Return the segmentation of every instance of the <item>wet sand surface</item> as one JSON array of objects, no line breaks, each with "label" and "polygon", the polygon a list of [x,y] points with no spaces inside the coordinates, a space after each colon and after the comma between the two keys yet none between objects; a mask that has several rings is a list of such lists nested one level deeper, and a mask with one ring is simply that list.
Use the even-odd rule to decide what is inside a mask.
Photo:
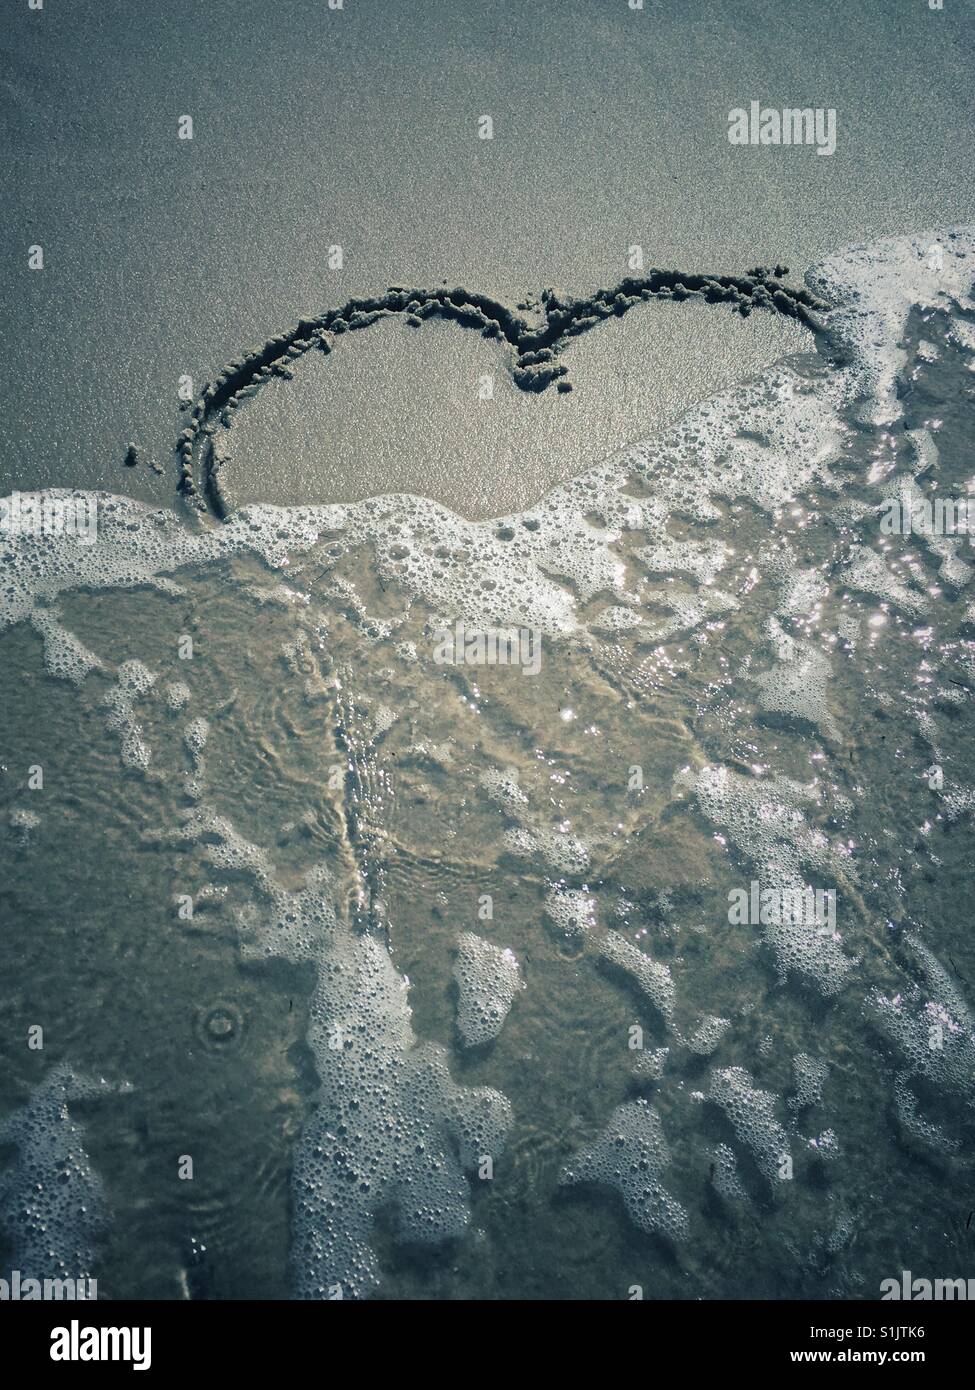
[{"label": "wet sand surface", "polygon": [[[958,0],[936,14],[914,0],[824,1],[816,5],[749,0],[734,6],[649,0],[643,10],[562,0],[517,7],[437,0],[350,4],[333,12],[318,0],[297,0],[279,14],[262,3],[133,5],[124,0],[80,0],[68,8],[10,13],[2,100],[7,232],[0,255],[5,286],[3,410],[0,414],[0,479],[8,488],[71,484],[116,487],[128,439],[167,471],[125,470],[123,487],[129,494],[170,500],[177,380],[188,373],[199,387],[221,364],[304,315],[393,284],[462,283],[513,301],[554,284],[579,294],[620,280],[630,245],[643,245],[647,265],[734,273],[779,260],[799,275],[816,258],[850,241],[968,217],[974,204],[969,142],[972,4]],[[393,413],[407,438],[431,440],[459,462],[429,470],[433,495],[461,500],[453,480],[507,467],[512,507],[612,439],[634,438],[723,380],[725,359],[770,360],[781,346],[733,331],[722,309],[664,330],[639,358],[591,358],[600,385],[573,400],[561,459],[562,425],[553,404],[498,402],[493,413],[460,410],[457,350],[448,336],[441,357],[425,342],[357,367],[369,392],[337,412],[342,434],[321,441],[321,475],[301,481],[302,497],[346,496],[353,476],[363,493],[415,485],[415,456],[379,439]],[[839,142],[830,159],[805,149],[731,147],[726,136],[728,110],[750,101],[836,107]],[[297,501],[285,450],[255,462],[246,492]],[[498,506],[508,486],[500,481],[475,494],[479,506]],[[44,273],[26,270],[28,245],[44,245]],[[493,114],[495,139],[476,138],[480,115]],[[176,139],[181,115],[194,116],[194,140]],[[329,246],[343,246],[343,269],[327,268]],[[588,338],[577,353],[610,353]],[[644,364],[648,389],[631,385]]]}]

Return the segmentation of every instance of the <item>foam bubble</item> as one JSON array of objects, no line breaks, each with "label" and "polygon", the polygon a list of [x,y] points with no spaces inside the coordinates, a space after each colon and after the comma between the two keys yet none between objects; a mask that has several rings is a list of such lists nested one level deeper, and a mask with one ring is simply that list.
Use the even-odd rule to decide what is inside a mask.
[{"label": "foam bubble", "polygon": [[545,914],[567,938],[581,938],[596,926],[597,900],[588,889],[573,889],[560,884],[554,884],[547,891],[544,904]]},{"label": "foam bubble", "polygon": [[578,1153],[563,1170],[560,1180],[563,1185],[587,1182],[614,1187],[620,1192],[630,1219],[641,1230],[662,1235],[677,1243],[687,1239],[690,1221],[685,1208],[663,1186],[662,1178],[670,1164],[670,1156],[658,1112],[643,1098],[615,1108],[602,1135],[592,1144]]},{"label": "foam bubble", "polygon": [[945,1100],[955,1098],[970,1106],[975,1098],[975,1019],[960,989],[932,952],[915,934],[905,938],[921,970],[922,980],[907,993],[889,997],[877,989],[867,995],[867,1006],[876,1023],[901,1053],[906,1068],[898,1079],[895,1098],[899,1117],[904,1128],[935,1148],[950,1149],[958,1146],[938,1125],[920,1114],[916,1095],[910,1085],[912,1079],[922,1080]]},{"label": "foam bubble", "polygon": [[805,1053],[799,1053],[793,1059],[793,1069],[795,1080],[795,1095],[790,1104],[796,1109],[820,1104],[822,1088],[829,1074],[829,1065],[824,1061],[812,1057]]},{"label": "foam bubble", "polygon": [[512,1114],[507,1099],[494,1089],[459,1087],[449,1075],[446,1050],[413,1035],[406,979],[397,972],[385,947],[375,936],[356,933],[336,910],[337,887],[324,863],[309,872],[302,887],[292,893],[279,884],[265,850],[246,841],[228,820],[206,806],[187,811],[181,830],[158,833],[179,843],[198,844],[208,864],[251,877],[264,903],[251,903],[238,917],[244,958],[266,959],[274,956],[315,965],[316,982],[310,1006],[308,1039],[319,1080],[317,1103],[296,1147],[293,1183],[294,1226],[292,1256],[297,1294],[312,1299],[364,1297],[379,1287],[380,1270],[372,1244],[373,1224],[380,1209],[395,1208],[400,1238],[412,1242],[436,1243],[461,1235],[469,1220],[468,1174],[500,1159]]},{"label": "foam bubble", "polygon": [[653,960],[618,932],[610,931],[600,940],[599,949],[602,959],[618,969],[634,981],[642,993],[658,1012],[668,1027],[672,1025],[674,1008],[675,986],[669,969]]},{"label": "foam bubble", "polygon": [[480,1046],[495,1039],[501,1031],[517,992],[525,987],[517,960],[511,949],[498,947],[473,933],[467,932],[459,935],[454,975],[458,988],[457,1027],[466,1048]]},{"label": "foam bubble", "polygon": [[779,665],[756,677],[759,693],[759,702],[763,710],[809,723],[834,740],[839,737],[839,729],[829,709],[827,689],[831,674],[831,664],[826,653],[813,644],[793,638],[774,619],[769,622],[770,639]]},{"label": "foam bubble", "polygon": [[153,755],[135,715],[136,701],[152,689],[158,677],[137,660],[131,660],[123,663],[118,669],[116,683],[104,696],[103,702],[109,711],[106,722],[108,728],[118,733],[121,741],[121,758],[126,766],[146,771]]},{"label": "foam bubble", "polygon": [[189,687],[184,681],[167,683],[165,690],[165,695],[167,707],[171,713],[178,713],[188,704],[191,698],[191,692]]},{"label": "foam bubble", "polygon": [[106,1210],[103,1186],[86,1153],[83,1126],[72,1117],[69,1106],[76,1099],[96,1097],[111,1089],[104,1081],[90,1081],[61,1064],[31,1094],[26,1105],[0,1125],[0,1140],[16,1145],[17,1155],[12,1168],[0,1181],[0,1222],[12,1246],[11,1267],[21,1270],[22,1278],[88,1280],[94,1275],[97,1242],[105,1224]]},{"label": "foam bubble", "polygon": [[[674,779],[675,790],[692,789],[705,816],[726,831],[739,850],[755,864],[761,884],[781,890],[807,887],[802,876],[804,867],[841,880],[850,874],[840,847],[831,846],[825,834],[809,826],[801,808],[817,800],[821,790],[814,784],[804,785],[786,777],[747,778],[724,767],[706,767],[695,773],[690,769],[679,770]],[[843,952],[838,933],[827,932],[803,922],[794,923],[786,920],[762,924],[763,939],[774,953],[782,975],[791,970],[808,977],[825,996],[834,995],[844,986],[856,961]]]},{"label": "foam bubble", "polygon": [[84,682],[91,670],[103,668],[103,663],[60,623],[58,610],[38,607],[31,614],[31,625],[42,635],[44,642],[44,665],[49,674],[79,686]]},{"label": "foam bubble", "polygon": [[695,1030],[685,1041],[686,1047],[698,1056],[710,1056],[718,1047],[730,1028],[731,1023],[730,1019],[709,1015],[703,1018]]},{"label": "foam bubble", "polygon": [[745,1068],[738,1066],[713,1071],[707,1096],[720,1107],[730,1122],[739,1140],[749,1148],[761,1173],[775,1189],[779,1185],[782,1162],[791,1157],[788,1135],[775,1116],[776,1096],[757,1088],[751,1075]]},{"label": "foam bubble", "polygon": [[722,1143],[706,1151],[711,1161],[710,1180],[717,1194],[729,1203],[744,1202],[748,1200],[748,1194],[739,1176],[737,1158],[732,1147]]}]

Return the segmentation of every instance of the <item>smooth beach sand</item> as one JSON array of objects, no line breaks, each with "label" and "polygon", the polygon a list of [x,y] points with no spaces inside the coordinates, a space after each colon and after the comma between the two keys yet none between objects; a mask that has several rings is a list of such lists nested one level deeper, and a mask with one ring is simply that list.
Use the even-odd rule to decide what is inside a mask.
[{"label": "smooth beach sand", "polygon": [[[254,0],[200,7],[189,0],[134,7],[123,0],[79,0],[68,9],[10,13],[4,107],[8,237],[4,239],[6,399],[0,422],[3,489],[83,483],[166,501],[172,499],[177,380],[188,373],[198,388],[222,364],[304,315],[393,283],[464,283],[513,300],[555,283],[577,294],[619,281],[630,245],[643,245],[647,264],[730,273],[782,260],[798,277],[811,261],[849,241],[971,216],[970,111],[957,94],[968,90],[972,11],[961,2],[934,13],[915,0],[826,0],[814,7],[750,0],[733,6],[649,0],[644,9],[549,0],[517,8],[448,0],[354,3],[332,12],[317,0],[297,0],[279,13]],[[743,326],[719,308],[677,316],[648,310],[573,347],[574,397],[519,399],[497,358],[453,330],[426,329],[406,348],[376,332],[334,367],[317,407],[311,390],[267,420],[256,410],[242,495],[293,501],[422,489],[470,514],[511,508],[797,342],[756,315]],[[753,100],[837,108],[837,152],[827,159],[808,148],[736,148],[727,141],[728,110]],[[494,366],[500,383],[488,424],[467,378]],[[120,466],[130,438],[166,472]],[[44,245],[44,273],[27,271],[27,246]],[[194,140],[176,139],[181,115],[194,116]],[[494,140],[476,138],[480,115],[493,115]],[[343,269],[326,268],[330,245],[343,246]]]}]

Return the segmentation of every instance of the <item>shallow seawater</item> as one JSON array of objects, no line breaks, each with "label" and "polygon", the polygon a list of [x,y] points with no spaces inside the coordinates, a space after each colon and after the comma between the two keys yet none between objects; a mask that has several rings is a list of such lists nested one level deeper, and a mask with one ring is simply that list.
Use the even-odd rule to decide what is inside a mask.
[{"label": "shallow seawater", "polygon": [[[102,497],[94,545],[21,536],[11,546],[0,669],[3,858],[0,1270],[97,1275],[100,1295],[122,1297],[630,1298],[876,1298],[885,1277],[971,1278],[975,962],[966,910],[974,786],[975,617],[969,538],[886,535],[880,521],[888,496],[965,497],[974,485],[975,260],[969,235],[945,236],[947,271],[929,270],[925,238],[861,251],[815,281],[843,304],[819,350],[793,356],[514,516],[475,524],[413,497],[307,509],[246,508],[221,527]],[[438,661],[440,628],[525,627],[539,667]],[[772,893],[798,887],[836,894],[830,923],[737,921],[729,903],[753,884]]]}]

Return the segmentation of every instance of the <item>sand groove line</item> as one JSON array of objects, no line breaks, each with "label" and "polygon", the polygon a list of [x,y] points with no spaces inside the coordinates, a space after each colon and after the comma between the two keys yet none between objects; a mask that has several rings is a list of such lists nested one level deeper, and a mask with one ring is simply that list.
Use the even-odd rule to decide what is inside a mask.
[{"label": "sand groove line", "polygon": [[806,289],[787,286],[762,266],[742,276],[697,274],[655,269],[583,298],[564,298],[555,289],[545,289],[537,303],[529,300],[520,308],[535,310],[534,323],[504,302],[464,287],[431,289],[391,287],[382,295],[350,299],[343,307],[328,309],[315,318],[303,318],[287,330],[268,339],[257,349],[226,364],[213,381],[206,383],[176,444],[180,469],[179,490],[199,508],[225,520],[231,509],[219,478],[222,461],[212,443],[216,418],[228,425],[232,411],[275,376],[287,376],[288,365],[314,348],[330,354],[337,337],[400,313],[415,327],[430,317],[446,318],[478,330],[484,337],[502,340],[517,355],[511,370],[514,381],[522,390],[540,392],[556,381],[560,391],[571,390],[566,367],[556,359],[569,340],[653,297],[681,301],[696,297],[711,303],[726,302],[745,317],[755,308],[766,308],[801,320],[815,333],[823,329],[815,313],[829,311],[830,305]]}]

